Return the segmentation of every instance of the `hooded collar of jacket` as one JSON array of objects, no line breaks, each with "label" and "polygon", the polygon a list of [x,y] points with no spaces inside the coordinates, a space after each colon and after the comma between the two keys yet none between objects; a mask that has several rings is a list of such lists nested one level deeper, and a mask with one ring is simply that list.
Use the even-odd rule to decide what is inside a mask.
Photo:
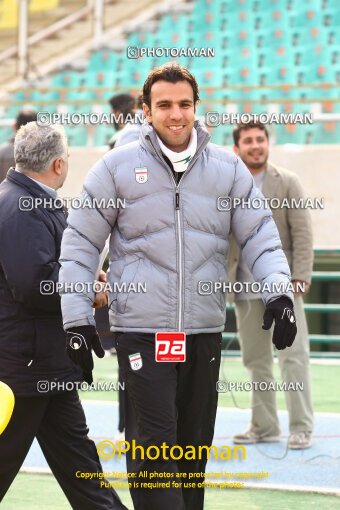
[{"label": "hooded collar of jacket", "polygon": [[[164,164],[164,157],[158,142],[155,130],[154,130],[153,126],[145,121],[141,127],[140,136],[140,142],[143,147],[149,152],[153,154],[156,158],[161,160]],[[211,138],[211,137],[204,125],[201,121],[197,120],[194,123],[194,127],[197,132],[197,147],[196,152],[190,163],[189,168],[193,164],[206,147]]]}]

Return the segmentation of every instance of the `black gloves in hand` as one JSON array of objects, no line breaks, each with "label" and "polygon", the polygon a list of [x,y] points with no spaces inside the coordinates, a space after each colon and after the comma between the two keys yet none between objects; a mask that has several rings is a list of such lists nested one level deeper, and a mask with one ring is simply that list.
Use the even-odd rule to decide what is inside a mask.
[{"label": "black gloves in hand", "polygon": [[66,350],[70,358],[73,362],[81,367],[83,371],[84,379],[88,384],[92,384],[93,380],[92,373],[94,366],[92,354],[92,348],[99,359],[102,358],[106,355],[97,332],[95,326],[78,326],[66,331],[67,335],[67,339]]},{"label": "black gloves in hand", "polygon": [[293,304],[289,298],[283,296],[269,303],[266,307],[264,315],[262,328],[267,331],[271,328],[274,318],[275,322],[272,341],[275,346],[278,350],[282,350],[292,345],[297,332],[296,321],[293,308]]}]

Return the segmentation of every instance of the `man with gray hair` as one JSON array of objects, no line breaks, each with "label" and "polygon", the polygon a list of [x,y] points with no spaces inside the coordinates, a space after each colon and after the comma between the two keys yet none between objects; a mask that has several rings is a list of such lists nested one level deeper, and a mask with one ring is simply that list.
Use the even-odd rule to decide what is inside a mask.
[{"label": "man with gray hair", "polygon": [[[66,137],[61,127],[39,126],[33,121],[18,130],[14,144],[16,167],[10,169],[0,188],[0,379],[11,388],[15,396],[15,404],[13,414],[7,427],[0,437],[0,502],[4,497],[20,468],[33,442],[36,437],[50,467],[73,509],[82,510],[126,509],[112,488],[101,488],[100,483],[103,479],[103,473],[94,442],[89,439],[85,416],[76,389],[84,374],[71,361],[65,351],[65,334],[63,330],[59,295],[54,284],[58,281],[61,238],[66,225],[66,213],[55,191],[64,184],[68,169],[68,150]],[[90,481],[77,477],[76,472],[97,473]],[[104,355],[98,344],[97,354]]]}]

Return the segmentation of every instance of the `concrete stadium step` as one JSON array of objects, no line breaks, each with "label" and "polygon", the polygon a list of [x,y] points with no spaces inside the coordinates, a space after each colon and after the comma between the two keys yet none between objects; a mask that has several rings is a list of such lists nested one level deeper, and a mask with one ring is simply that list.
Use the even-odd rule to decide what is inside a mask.
[{"label": "concrete stadium step", "polygon": [[3,30],[1,31],[0,44],[0,51],[4,51],[3,50],[16,44],[17,38],[16,32],[12,30]]},{"label": "concrete stadium step", "polygon": [[[57,34],[38,42],[29,48],[29,60],[31,67],[28,72],[28,79],[34,78],[36,74],[44,74],[39,71],[39,67],[46,65],[53,68],[58,69],[62,57],[68,54],[68,52],[78,47],[86,46],[93,37],[93,18],[89,13],[86,17],[75,22],[72,25],[59,30]],[[105,4],[104,9],[104,34],[103,39],[105,42],[105,31],[110,30],[125,21],[129,21],[144,10],[156,4],[161,3],[160,0],[134,0],[134,2],[126,2],[126,0],[117,0],[113,3]],[[10,66],[10,68],[0,76],[0,84],[5,86],[11,89],[11,82],[16,83],[19,77],[17,73],[17,69]],[[68,14],[75,12],[75,4],[80,8],[84,6],[84,1],[71,2],[72,7]],[[66,0],[59,4],[65,9],[67,4]],[[85,55],[87,50],[83,50]]]}]

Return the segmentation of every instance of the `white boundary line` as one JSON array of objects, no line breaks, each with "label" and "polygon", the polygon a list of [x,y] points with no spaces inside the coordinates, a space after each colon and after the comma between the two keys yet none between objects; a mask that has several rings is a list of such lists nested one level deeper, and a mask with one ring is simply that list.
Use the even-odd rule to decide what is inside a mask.
[{"label": "white boundary line", "polygon": [[[81,399],[81,403],[85,405],[102,405],[109,406],[118,407],[118,401],[96,400],[91,400]],[[240,409],[232,407],[232,408],[229,407],[219,406],[218,409],[219,412],[227,412],[240,413],[240,414],[244,413],[248,413],[252,410],[250,407],[246,409]],[[324,417],[328,416],[333,417],[340,417],[340,413],[322,412],[314,412],[314,416],[319,416]],[[287,414],[287,410],[278,410],[278,413]]]},{"label": "white boundary line", "polygon": [[[318,359],[313,357],[309,357],[309,360],[310,364],[317,365],[324,365],[339,366],[340,364],[340,359],[332,358],[322,358]],[[241,353],[239,356],[235,356],[231,357],[226,356],[222,357],[221,363],[224,362],[242,361]],[[278,360],[277,356],[274,356],[274,364],[278,364]]]}]

